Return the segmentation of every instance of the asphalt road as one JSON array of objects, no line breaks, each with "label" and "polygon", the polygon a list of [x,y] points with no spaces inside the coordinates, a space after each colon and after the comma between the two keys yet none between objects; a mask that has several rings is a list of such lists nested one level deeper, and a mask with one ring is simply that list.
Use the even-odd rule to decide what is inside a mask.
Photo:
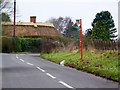
[{"label": "asphalt road", "polygon": [[99,77],[98,77],[94,75],[79,71],[76,70],[72,68],[61,66],[52,62],[50,62],[39,57],[39,54],[2,54],[2,88],[73,88],[71,89],[78,88],[116,88],[118,87],[118,83]]}]

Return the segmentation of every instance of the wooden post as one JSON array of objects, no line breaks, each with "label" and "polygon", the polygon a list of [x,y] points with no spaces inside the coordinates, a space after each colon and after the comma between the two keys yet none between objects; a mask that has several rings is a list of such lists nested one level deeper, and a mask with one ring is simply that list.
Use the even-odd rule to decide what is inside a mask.
[{"label": "wooden post", "polygon": [[80,57],[82,61],[82,19],[80,19]]},{"label": "wooden post", "polygon": [[82,51],[83,53],[82,48],[82,19],[79,20],[78,18],[76,21],[76,24],[80,24],[80,28],[79,26],[80,32],[80,58],[82,61]]}]

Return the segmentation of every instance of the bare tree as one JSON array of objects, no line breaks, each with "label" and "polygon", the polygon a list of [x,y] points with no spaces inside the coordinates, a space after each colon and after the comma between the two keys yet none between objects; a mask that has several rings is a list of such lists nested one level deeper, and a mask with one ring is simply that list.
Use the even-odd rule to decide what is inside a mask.
[{"label": "bare tree", "polygon": [[52,23],[53,23],[53,24],[58,31],[62,34],[63,34],[63,36],[70,38],[77,38],[78,40],[79,36],[79,26],[78,25],[73,23],[72,19],[69,17],[58,17],[60,18],[55,19],[57,18],[51,18],[46,22]]},{"label": "bare tree", "polygon": [[53,24],[60,33],[64,33],[64,32],[68,26],[69,22],[70,20],[71,22],[71,18],[69,17],[64,17],[66,18],[62,17],[58,17],[60,18],[55,19],[57,18],[51,18],[47,21],[45,22],[53,23]]},{"label": "bare tree", "polygon": [[13,11],[13,9],[12,5],[11,0],[0,0],[0,11],[3,12],[8,13],[6,14],[11,15]]}]

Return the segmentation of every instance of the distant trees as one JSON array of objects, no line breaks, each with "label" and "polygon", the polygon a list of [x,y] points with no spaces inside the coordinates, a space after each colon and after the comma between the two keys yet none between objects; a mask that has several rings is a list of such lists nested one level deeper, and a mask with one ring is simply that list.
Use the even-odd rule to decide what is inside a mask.
[{"label": "distant trees", "polygon": [[92,34],[92,28],[91,30],[90,28],[86,30],[85,33],[85,37],[92,38],[91,36]]},{"label": "distant trees", "polygon": [[48,22],[53,23],[53,24],[57,29],[59,32],[64,33],[65,29],[68,25],[71,20],[71,18],[67,17],[63,18],[65,17],[60,17],[58,18],[51,18],[47,21],[45,22]]},{"label": "distant trees", "polygon": [[113,39],[113,38],[117,37],[115,34],[117,31],[115,27],[114,21],[112,17],[110,12],[108,11],[101,11],[101,12],[96,14],[95,18],[92,23],[92,27],[94,28],[90,29],[87,29],[85,33],[85,37],[94,39],[109,40]]},{"label": "distant trees", "polygon": [[7,13],[9,15],[11,15],[13,11],[13,9],[12,4],[10,0],[0,0],[0,11]]},{"label": "distant trees", "polygon": [[[118,37],[115,34],[117,31],[115,27],[115,24],[112,16],[110,12],[108,11],[101,11],[101,12],[96,14],[95,18],[92,23],[93,24],[91,24],[93,28],[91,29],[87,29],[85,33],[85,37],[91,38],[94,39],[109,40],[114,39],[112,38]],[[79,38],[79,27],[78,25],[73,23],[72,19],[69,17],[58,17],[60,18],[55,19],[57,18],[52,18],[49,20],[47,21],[54,24],[53,25],[57,28],[57,30],[61,33],[66,37],[75,38]]]},{"label": "distant trees", "polygon": [[2,21],[8,22],[6,21],[11,21],[10,18],[11,13],[12,15],[13,9],[12,5],[10,1],[11,0],[0,0],[0,12],[1,10],[0,16],[2,16]]},{"label": "distant trees", "polygon": [[10,16],[8,14],[4,13],[2,13],[2,21],[5,22],[11,22]]},{"label": "distant trees", "polygon": [[60,18],[51,18],[47,21],[45,22],[53,23],[53,24],[59,32],[65,36],[65,37],[74,38],[79,38],[79,29],[77,28],[79,28],[77,24],[74,24],[71,18],[69,17],[64,17],[66,18],[62,17],[58,17]]},{"label": "distant trees", "polygon": [[[74,38],[78,39],[79,37],[79,26],[76,24],[72,23],[72,26],[70,22],[66,28],[65,35],[67,37]],[[70,24],[70,25],[69,26],[69,24]]]},{"label": "distant trees", "polygon": [[110,12],[108,11],[102,11],[99,13],[97,13],[95,18],[92,23],[92,28],[93,26],[92,31],[92,37],[93,39],[97,39],[108,40],[116,37],[115,33],[117,32],[116,28],[114,28],[115,26],[114,21],[112,17]]}]

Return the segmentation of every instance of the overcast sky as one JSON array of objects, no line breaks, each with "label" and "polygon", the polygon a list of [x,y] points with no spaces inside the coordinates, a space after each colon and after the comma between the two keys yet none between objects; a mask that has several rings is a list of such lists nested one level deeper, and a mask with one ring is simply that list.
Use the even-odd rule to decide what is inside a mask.
[{"label": "overcast sky", "polygon": [[30,22],[29,17],[33,15],[36,16],[37,16],[37,22],[44,22],[52,17],[58,18],[60,16],[64,17],[66,16],[71,17],[73,21],[80,18],[83,20],[83,31],[84,31],[89,28],[92,28],[91,25],[92,22],[95,17],[95,15],[99,12],[108,10],[111,14],[113,17],[114,22],[115,20],[115,25],[117,29],[118,27],[118,1],[120,0],[16,0],[17,2],[17,17],[17,21],[26,22]]}]

